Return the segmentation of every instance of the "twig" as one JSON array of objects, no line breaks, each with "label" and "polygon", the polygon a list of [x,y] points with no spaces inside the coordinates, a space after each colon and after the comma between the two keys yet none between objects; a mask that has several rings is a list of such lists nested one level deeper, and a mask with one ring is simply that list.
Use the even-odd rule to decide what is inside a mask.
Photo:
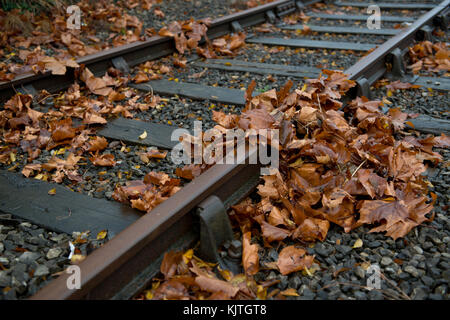
[{"label": "twig", "polygon": [[350,180],[351,180],[356,173],[362,166],[367,160],[366,158],[356,169],[352,174]]}]

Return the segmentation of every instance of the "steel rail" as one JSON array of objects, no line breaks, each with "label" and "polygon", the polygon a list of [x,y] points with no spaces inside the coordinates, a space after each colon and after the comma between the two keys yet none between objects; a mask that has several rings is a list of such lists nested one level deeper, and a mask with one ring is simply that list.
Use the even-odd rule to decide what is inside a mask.
[{"label": "steel rail", "polygon": [[386,68],[385,64],[388,57],[396,48],[402,50],[408,47],[414,40],[421,28],[429,24],[433,23],[433,19],[446,9],[447,9],[450,3],[450,0],[443,1],[433,9],[423,15],[410,26],[403,31],[385,42],[369,54],[358,61],[344,72],[349,75],[349,79],[355,80],[364,79],[368,80],[370,85],[384,75]]},{"label": "steel rail", "polygon": [[[145,41],[139,41],[106,50],[76,59],[77,64],[83,64],[91,70],[97,76],[105,73],[109,67],[114,65],[112,60],[116,58],[123,58],[126,63],[130,68],[146,61],[156,59],[171,54],[176,50],[173,38],[169,37],[162,37],[158,35],[152,37]],[[267,20],[266,13],[273,10],[279,16],[283,16],[296,10],[296,3],[301,3],[301,1],[286,0],[278,0],[273,2],[253,8],[218,18],[213,20],[207,31],[207,35],[209,39],[213,39],[229,33],[234,30],[232,25],[236,23],[243,27],[252,26],[263,22]],[[73,69],[69,69],[65,75],[52,75],[49,70],[41,74],[33,74],[33,73],[21,75],[10,81],[0,82],[0,102],[5,101],[15,94],[18,89],[31,84],[35,90],[40,90],[44,89],[50,92],[55,92],[69,87],[74,82],[74,74]],[[320,0],[303,1],[304,5],[320,2]]]}]

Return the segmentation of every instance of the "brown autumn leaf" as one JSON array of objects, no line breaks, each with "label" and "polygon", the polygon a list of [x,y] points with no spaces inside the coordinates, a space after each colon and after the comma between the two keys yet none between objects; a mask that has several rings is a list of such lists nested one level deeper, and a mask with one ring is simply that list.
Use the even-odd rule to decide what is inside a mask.
[{"label": "brown autumn leaf", "polygon": [[286,238],[290,235],[289,231],[272,225],[266,222],[267,221],[262,221],[261,226],[262,234],[265,239],[269,242],[278,241],[284,240]]},{"label": "brown autumn leaf", "polygon": [[407,89],[416,89],[422,87],[419,85],[414,85],[410,83],[406,83],[402,82],[399,80],[395,81],[390,83],[391,84],[386,85],[386,88],[392,90],[392,91],[396,91],[398,89],[402,90]]},{"label": "brown autumn leaf", "polygon": [[330,225],[329,221],[321,219],[309,217],[304,219],[300,225],[295,229],[292,235],[293,239],[301,239],[302,241],[306,241],[310,242],[318,240],[320,241],[324,241],[326,237]]},{"label": "brown autumn leaf", "polygon": [[132,78],[132,82],[133,81],[138,84],[141,83],[148,82],[149,80],[149,78],[147,74],[141,71],[140,71]]},{"label": "brown autumn leaf", "polygon": [[87,151],[95,152],[104,150],[107,146],[108,144],[107,140],[103,137],[95,136],[95,137],[87,142],[88,146]]},{"label": "brown autumn leaf", "polygon": [[114,90],[110,86],[111,84],[107,82],[109,80],[106,78],[99,78],[95,77],[91,71],[87,68],[86,69],[85,67],[81,73],[80,78],[86,85],[89,90],[93,93],[98,95],[107,96]]},{"label": "brown autumn leaf", "polygon": [[90,112],[86,112],[83,117],[83,123],[86,124],[105,124],[108,122],[104,118],[94,113]]},{"label": "brown autumn leaf", "polygon": [[93,164],[97,166],[114,167],[116,163],[114,159],[114,155],[110,154],[108,154],[98,155],[99,151],[98,151],[94,154],[90,154],[92,155],[89,159]]},{"label": "brown autumn leaf", "polygon": [[195,282],[202,290],[210,292],[223,292],[228,295],[228,296],[233,297],[238,293],[239,289],[238,287],[235,287],[231,284],[225,281],[214,278],[212,278],[202,275],[200,275],[195,278]]},{"label": "brown autumn leaf", "polygon": [[61,141],[75,137],[76,133],[76,129],[72,127],[72,120],[71,118],[67,118],[59,121],[53,122],[51,123],[51,127],[54,128],[50,131],[52,132],[51,137],[54,141],[58,142]]},{"label": "brown autumn leaf", "polygon": [[212,110],[212,115],[213,113],[212,120],[214,121],[225,128],[229,129],[234,128],[237,122],[239,117],[236,115],[230,114],[226,114],[220,111],[218,111]]},{"label": "brown autumn leaf", "polygon": [[182,252],[178,252],[170,251],[164,254],[163,260],[160,267],[160,272],[164,275],[165,279],[169,279],[173,277],[176,273],[178,268],[178,265],[183,261],[182,258]]},{"label": "brown autumn leaf", "polygon": [[366,190],[372,199],[376,197],[380,198],[384,195],[388,185],[387,179],[381,177],[372,171],[374,169],[360,169],[357,174],[358,180]]},{"label": "brown autumn leaf", "polygon": [[250,276],[256,274],[259,270],[259,259],[258,252],[259,246],[256,244],[251,244],[251,232],[247,232],[243,234],[242,242],[243,246],[242,263],[246,274]]},{"label": "brown autumn leaf", "polygon": [[292,245],[284,248],[282,250],[279,254],[277,265],[282,275],[286,275],[293,272],[297,271],[302,270],[306,267],[306,268],[310,268],[314,260],[314,256],[306,255],[306,251],[300,248],[296,248],[296,247]]},{"label": "brown autumn leaf", "polygon": [[357,224],[370,224],[379,223],[380,225],[370,230],[370,232],[381,232],[386,231],[386,235],[391,237],[395,240],[399,238],[403,237],[411,231],[411,229],[426,221],[431,221],[432,218],[428,219],[425,215],[432,211],[434,201],[436,200],[436,195],[433,195],[433,203],[427,204],[426,201],[426,197],[416,197],[408,192],[404,200],[365,200],[360,203],[360,219]]},{"label": "brown autumn leaf", "polygon": [[177,176],[188,180],[192,180],[196,177],[200,175],[204,170],[201,165],[191,164],[185,166],[181,168],[177,168],[175,172]]},{"label": "brown autumn leaf", "polygon": [[251,129],[266,129],[271,127],[275,123],[275,119],[271,116],[267,110],[263,109],[253,109],[242,113],[238,122],[238,126],[244,130]]}]

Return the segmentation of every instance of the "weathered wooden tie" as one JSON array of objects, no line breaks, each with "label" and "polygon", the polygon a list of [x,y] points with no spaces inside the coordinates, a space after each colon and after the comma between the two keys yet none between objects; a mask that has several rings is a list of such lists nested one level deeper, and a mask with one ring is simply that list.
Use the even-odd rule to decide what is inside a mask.
[{"label": "weathered wooden tie", "polygon": [[247,39],[247,42],[252,43],[257,43],[267,45],[278,46],[282,46],[304,48],[317,48],[341,50],[368,51],[376,47],[376,44],[364,43],[345,42],[327,41],[314,40],[296,39],[270,38],[271,37],[259,37],[255,38]]}]

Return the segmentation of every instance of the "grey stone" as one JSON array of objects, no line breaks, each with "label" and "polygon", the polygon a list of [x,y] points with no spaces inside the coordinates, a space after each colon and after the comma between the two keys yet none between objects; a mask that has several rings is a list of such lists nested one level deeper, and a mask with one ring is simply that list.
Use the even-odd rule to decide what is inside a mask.
[{"label": "grey stone", "polygon": [[4,246],[2,242],[0,242],[0,253],[3,253],[4,249]]},{"label": "grey stone", "polygon": [[0,262],[4,267],[8,267],[10,262],[9,261],[7,257],[5,257],[1,256],[0,258]]},{"label": "grey stone", "polygon": [[350,246],[342,245],[338,245],[337,247],[337,251],[343,254],[343,255],[347,255],[350,251],[351,253],[352,248]]},{"label": "grey stone", "polygon": [[51,241],[59,243],[60,242],[64,240],[65,236],[64,234],[60,234],[55,236],[54,236],[50,238]]},{"label": "grey stone", "polygon": [[44,276],[49,274],[49,269],[44,265],[39,265],[36,269],[34,273],[34,276],[37,277]]},{"label": "grey stone", "polygon": [[7,287],[11,285],[11,278],[7,273],[7,271],[0,271],[0,287]]},{"label": "grey stone", "polygon": [[39,253],[27,251],[22,253],[19,258],[19,261],[26,264],[30,264],[32,262],[36,261],[40,256],[40,254]]},{"label": "grey stone", "polygon": [[368,244],[369,248],[376,248],[382,245],[382,243],[380,241],[376,240],[374,241],[370,241]]},{"label": "grey stone", "polygon": [[357,266],[354,271],[355,275],[359,277],[360,279],[364,279],[365,277],[365,273],[366,273],[364,269],[360,266]]},{"label": "grey stone", "polygon": [[393,261],[390,257],[386,257],[386,256],[382,258],[380,264],[381,262],[381,265],[385,267],[390,265],[390,263],[391,265]]},{"label": "grey stone", "polygon": [[450,270],[446,269],[448,270],[446,270],[442,273],[442,277],[447,281],[450,281]]},{"label": "grey stone", "polygon": [[430,300],[443,300],[443,296],[438,294],[432,293],[434,294],[430,294],[429,297]]},{"label": "grey stone", "polygon": [[418,246],[414,246],[413,248],[416,253],[422,255],[423,253],[423,252],[422,248]]},{"label": "grey stone", "polygon": [[419,274],[418,270],[414,267],[410,265],[409,265],[404,268],[404,271],[408,273],[412,276],[417,278],[419,275]]},{"label": "grey stone", "polygon": [[428,276],[422,276],[421,279],[424,284],[429,287],[433,286],[434,282],[434,279]]},{"label": "grey stone", "polygon": [[445,285],[441,285],[437,287],[436,287],[434,291],[435,294],[438,294],[444,296],[447,292],[447,287]]},{"label": "grey stone", "polygon": [[413,289],[412,295],[412,299],[417,300],[423,300],[427,298],[428,294],[424,289],[420,287],[417,287]]},{"label": "grey stone", "polygon": [[301,277],[296,276],[292,276],[290,280],[289,281],[289,287],[296,289],[298,289],[302,283],[301,279],[299,278]]},{"label": "grey stone", "polygon": [[367,297],[365,293],[361,291],[356,291],[355,290],[354,295],[357,300],[367,300]]},{"label": "grey stone", "polygon": [[11,286],[12,284],[12,286],[20,296],[22,294],[26,291],[27,286],[27,282],[24,280],[18,279],[14,276],[12,276]]},{"label": "grey stone", "polygon": [[369,299],[372,300],[383,300],[384,298],[383,294],[380,291],[376,290],[371,290],[368,294]]},{"label": "grey stone", "polygon": [[46,257],[50,260],[56,258],[60,256],[62,252],[62,249],[60,248],[51,248],[47,253]]}]

